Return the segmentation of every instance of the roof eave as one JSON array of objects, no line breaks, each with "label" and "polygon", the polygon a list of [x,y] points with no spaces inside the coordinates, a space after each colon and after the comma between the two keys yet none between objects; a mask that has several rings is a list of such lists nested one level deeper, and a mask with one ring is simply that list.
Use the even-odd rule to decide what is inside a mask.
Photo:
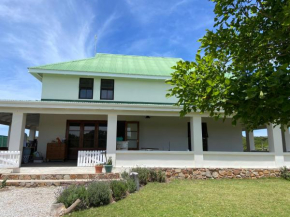
[{"label": "roof eave", "polygon": [[113,77],[128,78],[151,79],[156,80],[164,80],[172,78],[170,77],[172,76],[166,76],[152,75],[148,75],[128,74],[114,73],[94,72],[78,71],[58,70],[51,70],[43,69],[29,68],[29,72],[38,79],[39,79],[38,76],[42,79],[42,77],[38,74],[40,73],[49,74],[53,74],[72,75],[91,76]]}]

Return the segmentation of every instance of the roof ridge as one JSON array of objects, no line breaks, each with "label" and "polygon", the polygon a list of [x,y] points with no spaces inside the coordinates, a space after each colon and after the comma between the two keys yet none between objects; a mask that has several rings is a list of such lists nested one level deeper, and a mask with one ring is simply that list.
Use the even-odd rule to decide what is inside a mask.
[{"label": "roof ridge", "polygon": [[177,57],[167,57],[153,56],[139,55],[133,55],[121,54],[117,54],[103,53],[96,53],[95,57],[99,54],[112,55],[125,56],[140,57],[144,57],[157,58],[161,58],[176,59],[181,59],[183,58]]},{"label": "roof ridge", "polygon": [[95,59],[95,57],[91,57],[89,58],[80,59],[76,60],[73,60],[62,62],[55,63],[51,64],[39,65],[41,66],[28,67],[28,69],[38,68],[40,67],[51,66],[67,63],[78,62],[86,60]]}]

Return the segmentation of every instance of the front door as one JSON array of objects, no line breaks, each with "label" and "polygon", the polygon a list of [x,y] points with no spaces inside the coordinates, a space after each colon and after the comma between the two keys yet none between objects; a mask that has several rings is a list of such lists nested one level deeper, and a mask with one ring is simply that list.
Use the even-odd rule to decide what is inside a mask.
[{"label": "front door", "polygon": [[68,152],[68,159],[77,159],[79,149],[80,150],[106,150],[107,132],[107,121],[89,121],[71,120],[67,120],[67,130],[66,137]]}]

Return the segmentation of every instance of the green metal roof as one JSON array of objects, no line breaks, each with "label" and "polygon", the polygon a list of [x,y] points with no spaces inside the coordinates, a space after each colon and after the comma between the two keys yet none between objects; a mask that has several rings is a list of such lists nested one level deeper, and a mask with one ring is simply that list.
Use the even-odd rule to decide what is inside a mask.
[{"label": "green metal roof", "polygon": [[91,58],[66,62],[52,64],[28,68],[31,69],[52,70],[57,71],[74,71],[89,72],[104,73],[121,74],[136,75],[159,76],[171,76],[171,73],[175,71],[171,67],[175,65],[179,61],[183,59],[179,58],[154,57],[144,56],[133,56],[129,55],[109,54],[98,53],[95,57]]}]

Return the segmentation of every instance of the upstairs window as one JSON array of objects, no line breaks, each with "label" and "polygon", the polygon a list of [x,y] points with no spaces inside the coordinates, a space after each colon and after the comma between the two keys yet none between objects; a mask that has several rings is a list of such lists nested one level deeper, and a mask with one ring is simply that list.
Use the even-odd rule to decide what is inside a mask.
[{"label": "upstairs window", "polygon": [[114,80],[112,79],[101,79],[101,89],[100,94],[101,92],[100,99],[107,100],[113,100],[114,98]]},{"label": "upstairs window", "polygon": [[94,79],[92,78],[80,78],[79,87],[79,99],[93,99],[93,87]]}]

